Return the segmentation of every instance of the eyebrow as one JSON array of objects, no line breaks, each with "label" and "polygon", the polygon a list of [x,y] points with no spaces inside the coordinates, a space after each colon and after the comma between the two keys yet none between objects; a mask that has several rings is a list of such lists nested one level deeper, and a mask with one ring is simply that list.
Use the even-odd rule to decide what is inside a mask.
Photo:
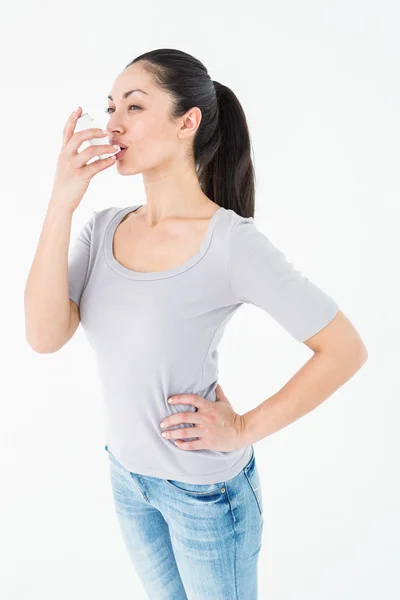
[{"label": "eyebrow", "polygon": [[[148,95],[147,93],[140,89],[136,89],[128,91],[123,94],[123,99],[125,99],[133,93],[138,91],[142,93]],[[111,95],[106,96],[112,101],[113,101],[113,99]]]}]

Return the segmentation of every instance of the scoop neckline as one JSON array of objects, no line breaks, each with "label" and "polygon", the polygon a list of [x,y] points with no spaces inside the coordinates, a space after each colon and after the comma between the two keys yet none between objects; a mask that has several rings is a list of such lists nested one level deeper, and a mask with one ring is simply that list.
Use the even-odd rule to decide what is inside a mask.
[{"label": "scoop neckline", "polygon": [[145,204],[143,204],[126,207],[117,211],[107,226],[104,237],[104,255],[107,265],[115,272],[123,277],[138,280],[148,280],[161,279],[173,276],[183,272],[195,265],[206,253],[210,245],[215,225],[218,217],[222,212],[226,210],[224,207],[219,207],[213,214],[208,223],[206,234],[197,253],[182,263],[168,270],[147,272],[142,272],[129,269],[121,264],[115,257],[113,251],[113,245],[114,235],[117,227],[128,213],[134,212]]}]

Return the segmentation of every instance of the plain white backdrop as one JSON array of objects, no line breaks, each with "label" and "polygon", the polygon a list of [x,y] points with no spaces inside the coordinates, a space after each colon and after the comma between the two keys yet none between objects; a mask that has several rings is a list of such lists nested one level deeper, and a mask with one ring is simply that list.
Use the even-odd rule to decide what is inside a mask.
[{"label": "plain white backdrop", "polygon": [[[247,115],[256,162],[256,223],[307,277],[331,295],[361,334],[370,359],[355,376],[315,410],[284,429],[254,444],[262,482],[265,527],[259,566],[260,600],[394,600],[400,597],[399,436],[400,407],[399,364],[399,200],[400,8],[395,2],[362,0],[246,2],[89,2],[73,0],[67,3],[27,2],[7,3],[1,10],[1,197],[3,209],[1,242],[2,310],[0,573],[0,597],[9,600],[66,600],[147,598],[125,550],[113,508],[99,386],[93,354],[81,325],[70,342],[55,354],[36,354],[25,341],[23,295],[50,195],[65,121],[78,104],[105,126],[107,98],[115,78],[134,57],[153,48],[170,47],[191,53],[202,61],[212,77],[234,90]],[[276,392],[312,354],[309,349],[289,336],[266,312],[245,304],[229,324],[220,346],[219,382],[237,412],[245,413]],[[95,210],[145,202],[141,175],[121,178],[113,167],[95,176],[73,218],[72,237]]]}]

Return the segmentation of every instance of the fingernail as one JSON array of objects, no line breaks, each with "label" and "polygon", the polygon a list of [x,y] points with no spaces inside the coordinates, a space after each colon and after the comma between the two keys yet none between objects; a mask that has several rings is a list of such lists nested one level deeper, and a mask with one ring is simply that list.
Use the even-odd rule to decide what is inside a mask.
[{"label": "fingernail", "polygon": [[108,135],[108,131],[104,129],[100,130],[107,135]]}]

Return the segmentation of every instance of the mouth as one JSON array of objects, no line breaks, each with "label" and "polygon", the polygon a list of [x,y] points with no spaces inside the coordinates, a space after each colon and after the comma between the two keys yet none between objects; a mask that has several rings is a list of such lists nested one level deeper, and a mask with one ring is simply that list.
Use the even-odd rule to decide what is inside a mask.
[{"label": "mouth", "polygon": [[126,152],[128,148],[122,148],[121,146],[121,150],[115,155],[117,160],[123,157],[123,156]]}]

